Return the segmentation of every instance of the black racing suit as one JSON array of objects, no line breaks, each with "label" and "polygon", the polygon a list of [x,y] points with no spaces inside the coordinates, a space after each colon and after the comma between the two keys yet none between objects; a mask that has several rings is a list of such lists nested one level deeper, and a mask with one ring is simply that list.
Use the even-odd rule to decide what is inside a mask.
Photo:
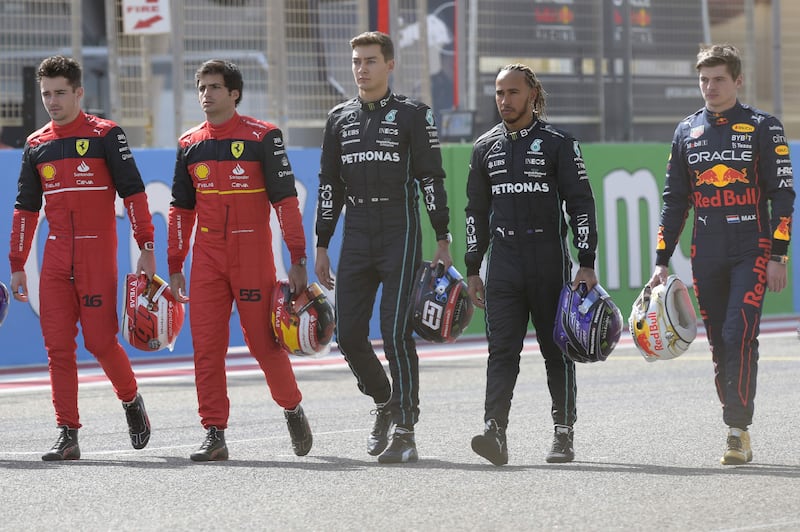
[{"label": "black racing suit", "polygon": [[[436,235],[447,235],[449,220],[439,140],[431,109],[420,103],[388,92],[381,100],[367,103],[355,98],[333,108],[328,117],[323,140],[316,228],[318,247],[327,248],[342,208],[346,205],[343,242],[337,271],[336,310],[338,344],[357,380],[359,389],[378,403],[389,401],[395,424],[413,426],[418,418],[418,361],[412,330],[410,298],[416,271],[422,262],[420,222],[418,199],[420,190]],[[391,384],[369,340],[369,323],[378,287],[382,284],[380,319],[383,345],[392,376]]]},{"label": "black racing suit", "polygon": [[538,119],[528,127],[512,134],[501,123],[477,139],[472,152],[467,188],[468,200],[466,215],[467,250],[465,257],[468,275],[478,275],[484,254],[488,249],[485,290],[486,331],[489,347],[485,409],[485,420],[494,419],[502,429],[507,426],[513,392],[519,371],[520,356],[530,317],[537,332],[537,340],[545,362],[552,405],[553,424],[572,426],[576,419],[576,394],[575,363],[564,356],[552,339],[560,290],[570,280],[571,268],[567,242],[568,227],[561,210],[565,202],[580,266],[593,268],[597,238],[594,200],[578,142],[567,134]]},{"label": "black racing suit", "polygon": [[794,197],[792,168],[782,124],[774,117],[738,102],[732,109],[716,114],[703,108],[680,122],[675,131],[665,185],[657,250],[657,265],[667,266],[677,244],[690,208],[694,207],[695,215],[691,254],[694,288],[711,347],[717,393],[723,406],[723,420],[729,426],[745,429],[752,423],[757,372],[759,327],[766,286],[766,268],[771,254],[784,255],[788,252]]}]

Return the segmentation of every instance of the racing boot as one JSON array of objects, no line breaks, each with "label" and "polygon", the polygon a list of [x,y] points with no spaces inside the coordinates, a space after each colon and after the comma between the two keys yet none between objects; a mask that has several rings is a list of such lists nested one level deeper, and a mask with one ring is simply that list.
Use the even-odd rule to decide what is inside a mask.
[{"label": "racing boot", "polygon": [[307,418],[304,413],[302,406],[298,404],[293,410],[284,410],[284,414],[286,419],[294,453],[298,456],[306,456],[311,449],[313,442],[313,435]]},{"label": "racing boot", "polygon": [[136,449],[143,449],[149,442],[151,431],[150,421],[141,395],[138,393],[132,402],[122,402],[125,412],[132,446]]},{"label": "racing boot", "polygon": [[71,429],[67,426],[59,426],[60,435],[50,450],[40,457],[45,461],[78,460],[80,457],[80,451],[78,443],[78,429]]},{"label": "racing boot", "polygon": [[484,434],[473,437],[471,444],[473,451],[496,466],[504,465],[508,463],[508,453],[505,429],[499,427],[495,419],[486,420]]},{"label": "racing boot", "polygon": [[418,457],[413,430],[399,426],[397,426],[392,437],[392,441],[388,448],[377,458],[379,462],[385,464],[398,463],[417,462]]},{"label": "racing boot", "polygon": [[726,449],[720,461],[722,465],[741,465],[752,461],[753,455],[751,448],[749,431],[734,427],[730,427],[726,443]]},{"label": "racing boot", "polygon": [[190,455],[190,459],[197,462],[218,461],[222,461],[227,460],[229,455],[224,436],[224,430],[219,430],[213,426],[208,428],[207,434],[206,438],[198,450]]},{"label": "racing boot", "polygon": [[553,441],[551,449],[546,458],[546,462],[551,463],[562,463],[574,461],[574,453],[573,444],[574,432],[572,427],[564,425],[555,425]]},{"label": "racing boot", "polygon": [[392,427],[392,412],[385,403],[376,404],[376,408],[371,412],[376,418],[371,432],[367,441],[367,448],[368,454],[375,456],[379,455],[385,450],[388,445],[390,432]]}]

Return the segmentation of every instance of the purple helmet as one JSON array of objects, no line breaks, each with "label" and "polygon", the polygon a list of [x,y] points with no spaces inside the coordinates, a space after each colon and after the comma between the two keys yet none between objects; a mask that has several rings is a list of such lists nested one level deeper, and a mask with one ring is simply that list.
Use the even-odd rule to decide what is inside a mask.
[{"label": "purple helmet", "polygon": [[425,261],[417,272],[417,279],[412,296],[414,331],[423,339],[436,343],[453,342],[469,324],[473,313],[473,306],[467,292],[467,287],[460,273],[452,265],[445,271],[441,263],[435,268],[431,268],[431,262]]},{"label": "purple helmet", "polygon": [[587,293],[586,284],[580,283],[578,290],[573,291],[570,284],[565,285],[561,292],[558,305],[553,336],[555,342],[566,356],[575,362],[588,363],[606,360],[619,340],[623,325],[623,321],[621,313],[608,294],[599,284]]},{"label": "purple helmet", "polygon": [[0,281],[0,325],[2,325],[8,313],[10,302],[10,297],[9,292],[6,286]]}]

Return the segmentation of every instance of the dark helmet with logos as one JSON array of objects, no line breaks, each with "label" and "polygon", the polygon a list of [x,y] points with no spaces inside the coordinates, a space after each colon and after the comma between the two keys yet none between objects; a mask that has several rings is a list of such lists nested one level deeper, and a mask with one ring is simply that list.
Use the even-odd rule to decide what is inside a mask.
[{"label": "dark helmet with logos", "polygon": [[569,283],[563,287],[559,299],[553,337],[555,342],[566,356],[575,362],[588,363],[606,360],[619,341],[624,322],[620,311],[606,291],[598,284],[588,291],[585,283],[580,283],[577,290],[573,290]]},{"label": "dark helmet with logos", "polygon": [[468,294],[466,285],[460,273],[452,265],[445,271],[443,263],[432,269],[429,261],[424,261],[417,273],[417,279],[412,296],[413,308],[413,330],[422,338],[435,343],[453,342],[460,336],[469,324],[473,314],[473,306]]}]

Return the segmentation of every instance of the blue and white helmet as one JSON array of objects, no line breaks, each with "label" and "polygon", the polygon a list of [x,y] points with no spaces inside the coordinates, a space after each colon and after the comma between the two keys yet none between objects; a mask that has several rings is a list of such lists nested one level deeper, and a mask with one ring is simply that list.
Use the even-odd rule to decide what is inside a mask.
[{"label": "blue and white helmet", "polygon": [[560,294],[553,335],[554,341],[565,355],[575,362],[588,363],[606,360],[619,341],[624,321],[620,311],[606,291],[598,284],[589,291],[584,283],[581,283],[577,290],[572,290],[571,284],[565,285]]}]

